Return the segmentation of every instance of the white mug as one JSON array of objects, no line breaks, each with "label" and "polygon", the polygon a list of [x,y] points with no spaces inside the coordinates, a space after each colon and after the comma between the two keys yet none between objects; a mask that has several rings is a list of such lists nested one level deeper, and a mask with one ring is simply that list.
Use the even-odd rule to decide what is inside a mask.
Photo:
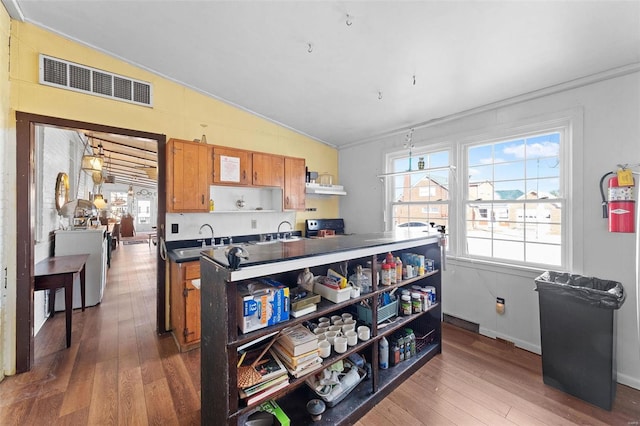
[{"label": "white mug", "polygon": [[319,334],[317,335],[318,339],[318,342],[322,341],[327,339],[325,333],[321,333],[323,334]]},{"label": "white mug", "polygon": [[333,323],[334,326],[342,326],[344,323],[344,321],[342,320],[338,320]]},{"label": "white mug", "polygon": [[314,331],[313,330],[314,334],[319,335],[324,334],[329,329],[322,327],[317,327]]},{"label": "white mug", "polygon": [[352,287],[350,291],[350,297],[352,298],[356,298],[360,296],[361,289],[358,287]]},{"label": "white mug", "polygon": [[347,337],[347,342],[349,346],[353,346],[357,344],[358,340],[358,335],[355,330],[350,330],[345,333],[346,339]]},{"label": "white mug", "polygon": [[336,337],[341,336],[341,333],[336,331],[329,331],[325,333],[327,340],[332,346]]},{"label": "white mug", "polygon": [[347,338],[342,336],[337,336],[335,339],[334,344],[334,348],[337,353],[342,353],[346,352],[347,348]]},{"label": "white mug", "polygon": [[322,358],[326,358],[330,356],[331,352],[331,345],[328,341],[324,340],[319,342],[318,347],[319,347],[320,355]]},{"label": "white mug", "polygon": [[355,330],[356,325],[354,324],[356,323],[352,323],[350,324],[346,324],[342,325],[342,332],[345,333],[349,331]]},{"label": "white mug", "polygon": [[328,328],[331,324],[329,320],[325,321],[321,321],[318,323],[318,327],[324,328]]},{"label": "white mug", "polygon": [[320,317],[319,319],[318,317],[318,322],[321,323],[326,322],[330,322],[330,319],[327,317]]},{"label": "white mug", "polygon": [[341,321],[342,319],[342,317],[338,315],[333,315],[335,316],[331,316],[331,323],[334,324],[335,324],[336,321]]},{"label": "white mug", "polygon": [[337,332],[342,331],[342,325],[333,325],[329,327],[327,331],[335,331]]},{"label": "white mug", "polygon": [[346,321],[354,319],[351,313],[342,313],[341,316],[342,320],[346,323]]},{"label": "white mug", "polygon": [[362,340],[368,340],[370,337],[370,328],[367,326],[359,326],[357,330],[358,334],[358,337]]}]

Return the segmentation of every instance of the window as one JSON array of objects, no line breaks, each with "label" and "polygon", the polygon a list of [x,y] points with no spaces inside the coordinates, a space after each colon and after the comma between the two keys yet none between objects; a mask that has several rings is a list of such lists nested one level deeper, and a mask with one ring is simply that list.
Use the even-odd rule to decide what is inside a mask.
[{"label": "window", "polygon": [[[404,153],[389,156],[390,173],[399,173],[389,178],[390,187],[391,228],[428,227],[430,222],[449,227],[449,175],[450,155],[448,150],[425,152],[414,155],[408,155]],[[424,172],[418,170],[418,162],[420,158],[425,162]]]},{"label": "window", "polygon": [[466,163],[466,196],[464,202],[464,255],[475,258],[482,258],[518,264],[562,266],[563,209],[566,205],[562,188],[561,175],[562,160],[561,156],[562,130],[533,134],[486,143],[472,144],[465,146],[463,153]]}]

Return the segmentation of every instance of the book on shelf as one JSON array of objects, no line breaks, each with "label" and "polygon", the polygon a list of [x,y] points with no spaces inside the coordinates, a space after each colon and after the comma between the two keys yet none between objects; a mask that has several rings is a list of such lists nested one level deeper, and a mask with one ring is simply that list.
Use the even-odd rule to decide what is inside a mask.
[{"label": "book on shelf", "polygon": [[245,399],[247,405],[250,405],[266,399],[271,395],[282,389],[287,387],[289,384],[288,380],[279,383],[266,389],[251,396]]},{"label": "book on shelf", "polygon": [[[261,360],[256,364],[255,368],[262,377],[258,383],[261,383],[280,376],[286,375],[287,371],[284,365],[274,351],[270,348],[263,356]],[[262,345],[261,347],[248,350],[242,363],[242,365],[247,366],[252,364],[260,354],[264,348]]]},{"label": "book on shelf", "polygon": [[278,343],[294,356],[300,355],[315,349],[317,349],[318,338],[315,334],[305,327],[299,324],[289,329],[285,329],[277,340],[276,342]]},{"label": "book on shelf", "polygon": [[247,398],[251,396],[267,389],[274,386],[278,385],[284,381],[289,382],[289,378],[288,374],[284,374],[273,379],[261,382],[255,385],[245,388],[239,389],[239,394],[240,398]]},{"label": "book on shelf", "polygon": [[307,361],[295,367],[293,367],[285,363],[284,362],[285,367],[288,371],[291,374],[295,373],[299,373],[308,368],[313,367],[316,365],[314,364],[322,363],[322,359],[319,355],[315,358]]},{"label": "book on shelf", "polygon": [[269,400],[264,402],[260,405],[259,410],[272,414],[276,419],[276,424],[280,426],[290,426],[290,420],[284,412],[274,400]]},{"label": "book on shelf", "polygon": [[311,304],[297,310],[291,310],[290,313],[294,318],[300,317],[307,314],[311,313],[317,310],[317,304]]},{"label": "book on shelf", "polygon": [[313,363],[299,371],[289,370],[288,370],[290,375],[291,375],[295,378],[300,378],[310,373],[318,370],[322,368],[323,368],[322,359],[321,357],[317,362]]},{"label": "book on shelf", "polygon": [[308,352],[295,356],[277,342],[275,342],[272,347],[282,362],[285,362],[290,365],[294,367],[298,366],[298,364],[307,361],[316,357],[319,355],[319,350],[316,345],[316,348]]}]

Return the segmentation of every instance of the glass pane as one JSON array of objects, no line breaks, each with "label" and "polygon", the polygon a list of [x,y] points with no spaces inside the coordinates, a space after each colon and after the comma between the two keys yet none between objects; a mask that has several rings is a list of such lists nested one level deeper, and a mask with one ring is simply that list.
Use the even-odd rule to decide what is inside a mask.
[{"label": "glass pane", "polygon": [[527,181],[527,199],[554,199],[560,197],[560,182],[559,178],[547,178],[543,179],[535,179]]},{"label": "glass pane", "polygon": [[473,256],[492,257],[492,242],[490,239],[486,239],[469,237],[467,240],[467,253]]},{"label": "glass pane", "polygon": [[392,222],[393,228],[404,228],[409,227],[430,229],[430,223],[434,221],[436,225],[443,225],[448,228],[448,205],[444,204],[414,204],[410,205],[402,204],[393,206],[393,215]]},{"label": "glass pane", "polygon": [[508,162],[525,158],[525,144],[524,140],[514,140],[509,142],[498,143],[494,145],[494,162],[497,163]]},{"label": "glass pane", "polygon": [[559,157],[550,157],[546,158],[539,158],[526,161],[526,177],[529,178],[552,177],[558,177],[560,172],[559,168]]},{"label": "glass pane", "polygon": [[476,146],[468,148],[468,166],[473,166],[489,164],[493,162],[492,145],[484,145],[480,146]]},{"label": "glass pane", "polygon": [[527,139],[526,146],[527,153],[526,154],[527,159],[542,157],[553,157],[559,155],[560,133],[557,132],[533,137]]},{"label": "glass pane", "polygon": [[501,240],[494,240],[493,245],[493,254],[495,258],[524,262],[524,243],[522,242],[507,241]]},{"label": "glass pane", "polygon": [[517,180],[524,179],[525,175],[525,162],[521,161],[517,161],[515,162],[502,163],[494,165],[494,180],[498,181],[503,180]]},{"label": "glass pane", "polygon": [[449,166],[449,151],[443,151],[441,152],[432,153],[425,158],[427,168],[444,167]]},{"label": "glass pane", "polygon": [[408,171],[409,169],[409,161],[408,157],[402,157],[404,158],[394,159],[393,162],[392,167],[392,171],[395,172]]},{"label": "glass pane", "polygon": [[561,245],[537,244],[530,244],[526,244],[526,262],[561,266]]},{"label": "glass pane", "polygon": [[484,238],[492,238],[493,234],[493,225],[491,222],[481,219],[471,219],[467,221],[467,237]]},{"label": "glass pane", "polygon": [[493,165],[490,164],[488,165],[475,166],[469,169],[468,173],[469,177],[469,183],[475,183],[484,182],[493,180]]},{"label": "glass pane", "polygon": [[502,200],[516,200],[521,198],[525,193],[525,183],[524,179],[519,181],[510,181],[496,182],[494,190],[495,195],[495,199]]}]

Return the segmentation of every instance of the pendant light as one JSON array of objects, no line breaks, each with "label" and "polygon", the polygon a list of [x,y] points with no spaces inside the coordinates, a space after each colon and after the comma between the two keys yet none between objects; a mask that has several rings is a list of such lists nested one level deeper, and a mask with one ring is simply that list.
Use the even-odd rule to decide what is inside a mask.
[{"label": "pendant light", "polygon": [[89,173],[97,172],[101,172],[103,167],[104,161],[104,154],[101,142],[98,146],[98,154],[92,154],[90,155],[86,154],[82,156],[81,169]]}]

